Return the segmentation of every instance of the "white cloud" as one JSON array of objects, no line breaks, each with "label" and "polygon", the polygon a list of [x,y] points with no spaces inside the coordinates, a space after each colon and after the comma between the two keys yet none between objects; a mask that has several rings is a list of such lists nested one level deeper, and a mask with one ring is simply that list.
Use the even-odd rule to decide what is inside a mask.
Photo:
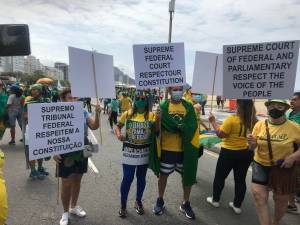
[{"label": "white cloud", "polygon": [[[0,0],[0,20],[4,23],[26,23],[30,25],[32,53],[44,61],[63,61],[68,62],[67,46],[74,46],[87,49],[95,49],[100,52],[114,55],[115,65],[120,67],[133,76],[132,44],[143,43],[160,43],[167,42],[169,17],[168,10],[168,0],[71,0],[12,0],[8,1]],[[173,41],[185,41],[188,81],[191,81],[194,59],[195,50],[222,52],[222,45],[227,44],[300,39],[300,0],[211,0],[177,0],[173,28]],[[300,89],[300,70],[298,68],[299,81],[296,86]]]}]

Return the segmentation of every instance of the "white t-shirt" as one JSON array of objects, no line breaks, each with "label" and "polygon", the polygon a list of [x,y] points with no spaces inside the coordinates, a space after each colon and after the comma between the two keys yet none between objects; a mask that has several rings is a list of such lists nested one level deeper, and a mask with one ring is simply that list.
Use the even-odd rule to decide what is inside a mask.
[{"label": "white t-shirt", "polygon": [[16,97],[16,95],[14,94],[10,94],[8,98],[7,105],[11,105],[9,107],[9,111],[18,111],[22,110],[22,108],[21,97]]}]

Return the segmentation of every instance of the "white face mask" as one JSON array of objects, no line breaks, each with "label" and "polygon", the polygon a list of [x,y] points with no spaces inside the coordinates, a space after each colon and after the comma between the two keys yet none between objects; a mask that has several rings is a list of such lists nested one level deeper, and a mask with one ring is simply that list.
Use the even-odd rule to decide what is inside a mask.
[{"label": "white face mask", "polygon": [[179,90],[180,91],[172,91],[171,98],[172,100],[176,101],[180,101],[182,99],[183,95],[183,91]]}]

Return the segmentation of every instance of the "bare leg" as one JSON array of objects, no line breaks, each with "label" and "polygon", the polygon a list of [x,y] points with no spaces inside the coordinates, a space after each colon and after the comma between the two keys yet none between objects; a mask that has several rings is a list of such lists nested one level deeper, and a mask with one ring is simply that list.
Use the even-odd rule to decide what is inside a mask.
[{"label": "bare leg", "polygon": [[62,204],[63,204],[64,212],[68,212],[69,210],[71,195],[72,179],[70,178],[62,178],[61,196]]},{"label": "bare leg", "polygon": [[252,183],[252,188],[251,186],[253,196],[255,201],[256,209],[257,213],[260,223],[260,225],[270,225],[270,219],[268,205],[268,195],[269,195],[268,191],[267,186]]},{"label": "bare leg", "polygon": [[183,187],[184,196],[183,197],[184,202],[190,201],[189,200],[192,187],[191,186],[189,187],[185,186],[187,187]]},{"label": "bare leg", "polygon": [[161,198],[163,198],[167,182],[168,176],[169,175],[161,174],[160,174],[158,182],[158,186],[159,196]]},{"label": "bare leg", "polygon": [[289,195],[282,195],[274,194],[273,197],[275,207],[274,208],[274,215],[272,223],[272,225],[278,225],[280,220],[281,220],[285,213],[287,208],[288,203]]},{"label": "bare leg", "polygon": [[11,137],[11,141],[15,141],[15,127],[11,127],[10,130]]},{"label": "bare leg", "polygon": [[81,181],[83,175],[81,174],[74,174],[70,176],[72,176],[72,180],[71,197],[71,208],[73,208],[77,205],[77,201],[79,196],[80,191]]}]

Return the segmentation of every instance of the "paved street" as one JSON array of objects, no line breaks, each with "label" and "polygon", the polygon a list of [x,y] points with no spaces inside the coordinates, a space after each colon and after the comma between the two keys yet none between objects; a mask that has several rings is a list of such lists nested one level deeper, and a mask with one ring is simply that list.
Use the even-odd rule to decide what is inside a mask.
[{"label": "paved street", "polygon": [[[180,177],[178,174],[174,174],[170,177],[165,195],[166,211],[164,215],[158,216],[153,215],[152,208],[157,196],[157,179],[150,170],[148,171],[147,184],[144,196],[144,204],[146,212],[144,216],[138,216],[133,208],[135,196],[135,183],[134,183],[129,197],[128,208],[129,215],[127,219],[123,219],[119,218],[117,213],[119,208],[119,189],[122,173],[120,162],[121,152],[121,144],[110,131],[107,119],[107,114],[102,117],[102,124],[103,146],[99,153],[94,155],[92,159],[99,171],[98,176],[91,171],[83,177],[82,190],[80,196],[79,203],[87,212],[87,217],[83,219],[78,219],[71,216],[71,225],[129,225],[134,224],[139,225],[162,224],[191,224],[224,225],[251,225],[258,224],[257,218],[250,193],[248,191],[243,207],[243,213],[238,216],[234,214],[228,206],[228,202],[233,199],[233,178],[231,174],[226,184],[219,209],[215,209],[208,205],[205,200],[207,196],[211,195],[214,174],[217,157],[216,153],[206,152],[199,162],[198,175],[198,182],[194,187],[192,192],[191,201],[192,205],[197,217],[196,221],[190,221],[183,216],[178,210],[182,195]],[[25,169],[24,151],[20,142],[15,146],[8,146],[9,134],[8,129],[2,142],[0,147],[5,151],[6,159],[5,174],[8,192],[9,204],[9,217],[7,223],[9,225],[43,225],[58,224],[62,211],[61,203],[57,204],[57,180],[54,176],[55,170],[55,165],[53,159],[45,164],[51,175],[46,179],[42,181],[34,181],[28,180],[29,171]],[[300,215],[286,215],[281,225],[300,225]],[[249,171],[248,178],[248,184],[250,184],[251,171]],[[18,138],[15,140],[20,140],[20,131],[18,130]],[[96,130],[95,135],[99,138],[99,132]]]}]

